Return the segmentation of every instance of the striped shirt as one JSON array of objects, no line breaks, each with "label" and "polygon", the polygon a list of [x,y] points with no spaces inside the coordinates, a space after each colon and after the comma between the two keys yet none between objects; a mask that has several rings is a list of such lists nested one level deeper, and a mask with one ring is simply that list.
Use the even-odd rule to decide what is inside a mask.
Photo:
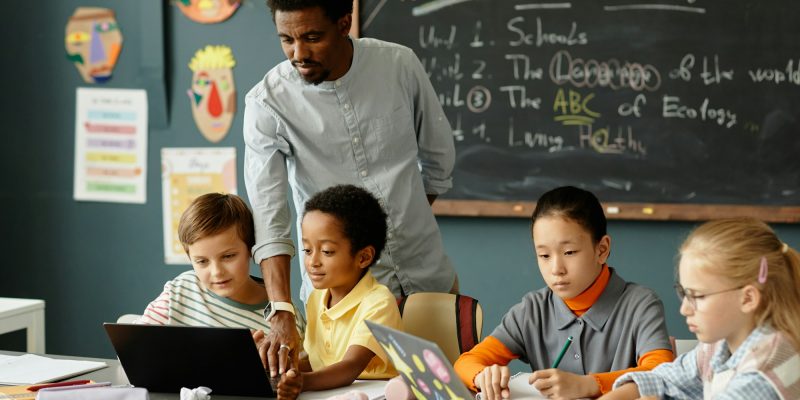
[{"label": "striped shirt", "polygon": [[800,371],[796,367],[798,363],[798,354],[780,334],[770,328],[762,326],[754,330],[732,355],[725,340],[709,344],[702,343],[695,349],[678,357],[674,362],[662,364],[649,372],[636,372],[623,375],[613,384],[615,388],[632,381],[636,383],[641,396],[655,396],[668,399],[698,399],[702,398],[719,400],[746,399],[795,399],[800,391]]},{"label": "striped shirt", "polygon": [[[200,281],[192,269],[179,275],[173,280],[166,282],[163,292],[148,305],[144,313],[135,323],[161,325],[205,326],[214,327],[242,327],[269,332],[270,324],[264,319],[263,311],[268,302],[253,305],[240,303],[218,295],[202,287]],[[301,314],[297,313],[297,328],[302,338],[305,326],[305,320]],[[250,277],[263,286],[263,279]]]}]

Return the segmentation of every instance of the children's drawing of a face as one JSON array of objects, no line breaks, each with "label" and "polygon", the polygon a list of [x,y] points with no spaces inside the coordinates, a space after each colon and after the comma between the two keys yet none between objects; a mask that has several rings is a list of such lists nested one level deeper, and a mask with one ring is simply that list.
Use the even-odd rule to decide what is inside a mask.
[{"label": "children's drawing of a face", "polygon": [[193,71],[192,86],[188,93],[191,103],[193,117],[198,128],[206,139],[215,143],[221,141],[226,135],[235,115],[236,107],[236,94],[232,69],[236,65],[230,48],[226,46],[209,46],[197,51],[189,64],[189,68]]},{"label": "children's drawing of a face", "polygon": [[240,4],[240,0],[179,0],[177,4],[182,13],[190,19],[196,22],[203,23],[217,23],[228,19],[238,8]]},{"label": "children's drawing of a face", "polygon": [[75,65],[86,83],[103,83],[110,79],[121,50],[123,38],[115,17],[114,11],[108,8],[88,7],[78,7],[69,19],[66,29],[65,44],[67,56]]}]

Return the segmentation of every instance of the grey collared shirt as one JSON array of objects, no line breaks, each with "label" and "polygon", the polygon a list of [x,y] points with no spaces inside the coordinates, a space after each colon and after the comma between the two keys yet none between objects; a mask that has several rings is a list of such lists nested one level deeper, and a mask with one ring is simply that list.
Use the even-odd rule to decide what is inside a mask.
[{"label": "grey collared shirt", "polygon": [[[290,232],[290,212],[286,198],[290,185],[295,208],[299,214],[296,221],[298,233],[305,201],[319,191],[336,184],[351,184],[364,187],[378,198],[388,215],[387,246],[371,273],[382,283],[386,284],[396,295],[421,291],[450,291],[455,279],[455,271],[444,251],[439,229],[425,194],[440,195],[452,187],[451,174],[454,162],[454,147],[452,130],[423,67],[411,50],[404,46],[372,39],[352,39],[354,51],[350,69],[342,78],[313,85],[305,82],[287,60],[274,67],[245,97],[244,128],[245,151],[244,170],[248,197],[254,212],[256,240],[253,253],[256,262],[277,255],[294,255],[296,251]],[[305,299],[312,288],[302,267],[303,283],[301,298]]]},{"label": "grey collared shirt", "polygon": [[551,367],[568,336],[573,336],[574,341],[567,351],[558,368],[562,370],[582,375],[620,370],[635,367],[639,358],[646,353],[658,349],[671,349],[664,316],[663,304],[652,290],[635,284],[625,282],[611,267],[611,275],[604,291],[588,311],[579,318],[570,310],[563,300],[546,287],[525,295],[520,303],[511,308],[491,335],[499,340],[513,353],[520,356],[521,361],[528,363],[534,371]]}]

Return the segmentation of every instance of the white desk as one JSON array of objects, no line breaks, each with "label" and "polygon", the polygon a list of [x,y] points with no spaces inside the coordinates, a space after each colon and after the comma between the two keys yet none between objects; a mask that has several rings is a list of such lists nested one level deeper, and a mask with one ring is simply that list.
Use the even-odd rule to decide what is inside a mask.
[{"label": "white desk", "polygon": [[[109,366],[86,374],[73,377],[67,380],[89,379],[99,382],[111,382],[116,385],[125,384],[130,383],[124,371],[117,359],[104,359],[44,354],[45,357],[80,360],[103,361]],[[310,392],[306,392],[301,394],[298,400],[313,400],[326,399],[332,395],[345,393],[351,390],[356,389],[362,390],[372,395],[383,392],[382,388],[385,387],[385,381],[357,381],[351,386],[345,387],[328,391]],[[149,392],[149,400],[179,400],[179,393],[165,393]],[[211,396],[213,400],[245,400],[262,399],[258,397],[252,397],[217,395],[212,392]],[[0,350],[0,355],[11,355],[15,356],[25,354],[23,353]]]},{"label": "white desk", "polygon": [[22,329],[26,329],[27,343],[27,352],[45,354],[45,323],[44,314],[45,304],[44,300],[34,299],[4,298],[0,296],[0,334],[6,333]]}]

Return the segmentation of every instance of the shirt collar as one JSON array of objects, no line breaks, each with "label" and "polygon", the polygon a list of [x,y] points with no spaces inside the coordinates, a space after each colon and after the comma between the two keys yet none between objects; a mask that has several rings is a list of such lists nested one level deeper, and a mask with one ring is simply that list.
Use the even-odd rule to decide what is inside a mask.
[{"label": "shirt collar", "polygon": [[592,285],[591,285],[582,293],[571,299],[564,299],[565,303],[573,312],[579,316],[588,311],[602,294],[607,285],[610,275],[607,264],[602,264],[600,272]]},{"label": "shirt collar", "polygon": [[[604,265],[604,268],[608,268],[610,275],[606,286],[602,293],[584,314],[580,318],[586,321],[589,326],[596,331],[601,331],[611,315],[618,300],[621,296],[625,288],[625,281],[617,275],[613,268]],[[558,329],[561,330],[565,329],[571,324],[575,322],[578,318],[567,305],[565,301],[550,291],[556,310],[556,320]]]},{"label": "shirt collar", "polygon": [[750,351],[752,346],[762,340],[764,336],[772,332],[772,329],[766,326],[759,326],[751,332],[745,340],[733,354],[730,353],[730,349],[727,343],[724,339],[720,341],[720,344],[717,349],[711,360],[711,367],[715,374],[731,369],[736,368],[740,363],[746,354]]},{"label": "shirt collar", "polygon": [[[201,285],[200,286],[203,292],[219,301],[243,310],[257,311],[262,310],[269,304],[269,300],[264,302],[255,304],[247,304],[236,301],[226,297],[221,296],[206,288]],[[257,284],[263,285],[264,283],[262,278],[256,277],[251,275],[250,278],[254,280]],[[199,277],[198,280],[199,285]]]},{"label": "shirt collar", "polygon": [[378,283],[368,270],[364,276],[360,280],[344,298],[331,308],[326,307],[330,294],[329,289],[325,289],[325,293],[321,297],[322,304],[319,306],[322,311],[322,316],[334,320],[338,319],[354,308],[360,305],[361,301]]}]

